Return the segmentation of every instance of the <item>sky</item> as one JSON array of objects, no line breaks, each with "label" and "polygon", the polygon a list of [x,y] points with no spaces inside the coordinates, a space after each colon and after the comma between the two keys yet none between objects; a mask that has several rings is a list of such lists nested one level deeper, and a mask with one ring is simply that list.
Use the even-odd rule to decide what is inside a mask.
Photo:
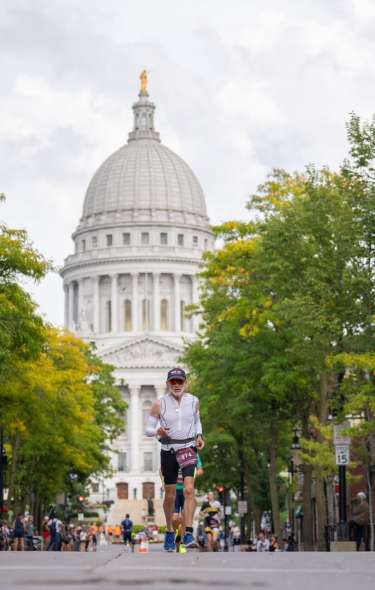
[{"label": "sky", "polygon": [[[6,203],[0,206],[0,219],[12,227],[25,228],[34,244],[58,268],[72,251],[71,235],[78,223],[87,186],[101,162],[125,142],[132,125],[131,106],[137,97],[141,69],[149,70],[149,93],[156,106],[156,125],[164,144],[178,153],[193,168],[204,190],[212,224],[231,219],[248,219],[247,198],[275,167],[301,171],[306,164],[337,166],[347,154],[345,124],[351,111],[368,120],[375,111],[375,0],[198,0],[0,0],[0,192],[6,193]],[[61,326],[63,319],[62,281],[55,271],[38,285],[26,284],[47,320]]]}]

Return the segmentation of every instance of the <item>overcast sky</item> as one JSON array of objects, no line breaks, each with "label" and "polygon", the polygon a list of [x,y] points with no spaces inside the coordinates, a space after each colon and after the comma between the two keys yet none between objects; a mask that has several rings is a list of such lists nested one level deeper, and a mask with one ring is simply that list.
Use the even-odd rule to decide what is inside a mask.
[{"label": "overcast sky", "polygon": [[[146,67],[150,72],[149,92],[157,107],[156,124],[163,142],[186,160],[198,176],[205,193],[211,222],[216,223],[231,218],[249,218],[245,206],[247,197],[274,166],[297,170],[309,162],[335,167],[346,154],[345,122],[351,110],[368,119],[375,111],[375,0],[196,0],[0,0],[0,191],[5,193],[8,201],[0,208],[0,218],[13,227],[26,228],[36,247],[59,266],[72,250],[71,234],[78,222],[87,185],[101,162],[126,141],[132,122],[131,104],[137,99],[140,71]],[[58,325],[63,321],[63,299],[61,278],[52,274],[32,291],[45,317]]]}]

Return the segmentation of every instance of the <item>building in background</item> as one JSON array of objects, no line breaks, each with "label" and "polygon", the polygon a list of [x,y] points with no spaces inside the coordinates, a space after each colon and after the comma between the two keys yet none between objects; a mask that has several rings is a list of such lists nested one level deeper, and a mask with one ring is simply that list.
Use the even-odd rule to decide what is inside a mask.
[{"label": "building in background", "polygon": [[159,476],[159,448],[156,440],[146,438],[143,433],[145,421],[154,400],[164,395],[167,370],[177,363],[183,349],[183,339],[194,337],[197,319],[185,317],[185,307],[198,301],[198,274],[203,252],[213,248],[213,236],[210,230],[203,191],[194,173],[180,157],[161,143],[159,134],[154,127],[154,104],[149,100],[146,73],[141,74],[141,88],[138,101],[133,105],[134,125],[126,144],[111,155],[100,167],[90,182],[84,201],[82,216],[73,237],[75,252],[66,258],[61,272],[65,295],[65,326],[84,339],[95,342],[101,359],[115,366],[114,376],[128,407],[126,418],[126,431],[115,443],[112,461],[115,472],[112,478],[93,484],[92,500],[114,500],[108,520],[117,523],[127,510],[136,522],[141,522],[141,511],[147,509],[145,499],[153,497],[157,521],[161,519],[161,482]]}]

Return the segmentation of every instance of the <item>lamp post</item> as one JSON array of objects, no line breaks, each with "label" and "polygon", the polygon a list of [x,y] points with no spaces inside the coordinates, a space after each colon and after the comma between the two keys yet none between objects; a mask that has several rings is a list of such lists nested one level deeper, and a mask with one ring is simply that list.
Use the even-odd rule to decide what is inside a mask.
[{"label": "lamp post", "polygon": [[292,531],[293,537],[295,532],[295,521],[294,498],[294,474],[296,473],[295,462],[296,454],[300,449],[299,429],[296,426],[293,430],[293,435],[291,447],[292,456],[290,461],[289,472],[291,476],[291,523],[290,523]]}]

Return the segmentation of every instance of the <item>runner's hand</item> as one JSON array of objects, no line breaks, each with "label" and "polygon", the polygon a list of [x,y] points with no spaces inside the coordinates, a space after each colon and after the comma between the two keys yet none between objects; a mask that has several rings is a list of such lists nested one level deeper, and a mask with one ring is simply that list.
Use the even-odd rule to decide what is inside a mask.
[{"label": "runner's hand", "polygon": [[196,446],[199,451],[200,451],[204,448],[205,444],[203,439],[199,434],[196,439]]},{"label": "runner's hand", "polygon": [[164,428],[160,426],[157,432],[157,436],[161,437],[159,438],[164,438],[169,436],[169,429]]}]

